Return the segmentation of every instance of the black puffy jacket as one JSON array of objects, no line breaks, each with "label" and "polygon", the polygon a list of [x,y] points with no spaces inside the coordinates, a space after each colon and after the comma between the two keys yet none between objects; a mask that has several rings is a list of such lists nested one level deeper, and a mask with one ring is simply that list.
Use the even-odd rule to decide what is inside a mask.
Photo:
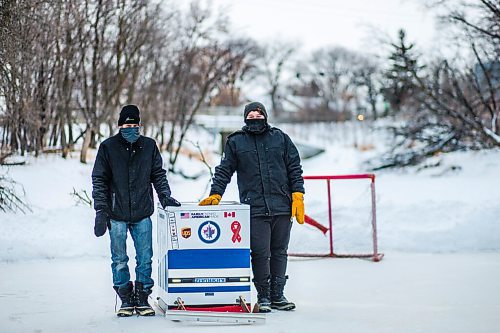
[{"label": "black puffy jacket", "polygon": [[128,143],[119,133],[107,139],[100,144],[92,174],[94,209],[107,211],[112,219],[127,222],[137,222],[152,215],[154,211],[154,204],[152,188],[152,183],[159,197],[170,196],[171,192],[166,176],[166,172],[162,165],[162,159],[154,139],[142,136],[133,144]]},{"label": "black puffy jacket", "polygon": [[287,215],[291,214],[291,192],[304,192],[302,173],[298,151],[288,135],[277,128],[270,128],[260,135],[241,130],[230,135],[227,140],[223,157],[220,165],[216,167],[210,194],[223,194],[234,172],[236,171],[240,198],[240,202],[251,206],[251,216],[262,216]]}]

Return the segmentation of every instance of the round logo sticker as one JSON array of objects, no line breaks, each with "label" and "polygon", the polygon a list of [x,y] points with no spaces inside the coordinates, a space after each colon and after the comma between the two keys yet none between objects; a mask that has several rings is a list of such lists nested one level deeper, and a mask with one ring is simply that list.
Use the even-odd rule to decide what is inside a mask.
[{"label": "round logo sticker", "polygon": [[198,230],[198,235],[201,240],[206,243],[213,243],[217,241],[220,235],[220,228],[218,224],[213,221],[206,221],[201,224]]}]

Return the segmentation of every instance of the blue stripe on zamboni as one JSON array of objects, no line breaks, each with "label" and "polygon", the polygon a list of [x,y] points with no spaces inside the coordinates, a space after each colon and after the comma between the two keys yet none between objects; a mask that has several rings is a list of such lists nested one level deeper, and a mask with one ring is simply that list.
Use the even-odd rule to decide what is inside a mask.
[{"label": "blue stripe on zamboni", "polygon": [[197,293],[218,292],[235,292],[246,291],[246,292],[250,291],[250,285],[246,286],[227,286],[205,287],[168,287],[168,293]]},{"label": "blue stripe on zamboni", "polygon": [[250,268],[250,249],[187,249],[185,250],[170,250],[168,253],[168,269],[214,269],[237,268]]}]

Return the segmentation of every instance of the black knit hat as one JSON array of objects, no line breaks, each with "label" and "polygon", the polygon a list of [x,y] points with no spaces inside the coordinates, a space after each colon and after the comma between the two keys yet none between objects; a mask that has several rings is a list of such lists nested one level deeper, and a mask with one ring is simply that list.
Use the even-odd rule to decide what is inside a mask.
[{"label": "black knit hat", "polygon": [[246,119],[248,115],[251,111],[258,111],[264,116],[266,120],[268,119],[268,115],[266,110],[263,104],[259,102],[253,102],[246,105],[244,111],[244,119]]},{"label": "black knit hat", "polygon": [[125,105],[121,110],[120,115],[118,121],[118,126],[121,126],[125,124],[139,124],[140,122],[140,113],[139,108],[135,105]]}]

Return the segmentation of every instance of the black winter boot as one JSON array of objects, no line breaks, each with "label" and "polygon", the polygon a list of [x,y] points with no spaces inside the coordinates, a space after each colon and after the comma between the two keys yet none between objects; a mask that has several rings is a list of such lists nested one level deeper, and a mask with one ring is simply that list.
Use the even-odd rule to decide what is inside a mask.
[{"label": "black winter boot", "polygon": [[269,283],[265,283],[263,284],[255,284],[256,289],[258,294],[257,299],[258,297],[257,303],[259,310],[259,312],[264,313],[270,312],[271,310],[270,293],[270,287]]},{"label": "black winter boot", "polygon": [[282,277],[276,276],[271,277],[271,308],[281,310],[287,311],[292,310],[296,307],[294,303],[287,300],[284,295],[284,287],[289,276]]},{"label": "black winter boot", "polygon": [[136,281],[135,286],[135,303],[136,307],[135,308],[137,313],[142,316],[154,316],[155,312],[148,302],[148,298],[152,291],[151,289],[146,289],[144,288],[142,283]]},{"label": "black winter boot", "polygon": [[128,317],[134,315],[135,299],[133,289],[133,284],[129,281],[126,285],[119,288],[115,286],[114,288],[122,303],[119,310],[117,312],[117,317]]}]

